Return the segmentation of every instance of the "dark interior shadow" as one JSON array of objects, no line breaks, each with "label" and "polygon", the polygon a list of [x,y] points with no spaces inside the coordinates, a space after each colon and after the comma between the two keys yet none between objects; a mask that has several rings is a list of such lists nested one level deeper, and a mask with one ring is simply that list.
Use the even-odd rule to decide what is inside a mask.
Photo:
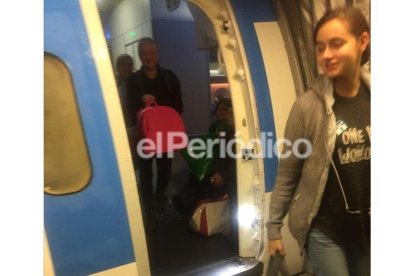
[{"label": "dark interior shadow", "polygon": [[238,254],[232,244],[229,236],[220,234],[207,237],[202,236],[192,231],[189,227],[188,223],[175,211],[173,206],[168,203],[167,209],[165,214],[157,217],[158,224],[155,231],[147,233],[147,239],[151,271],[151,275],[155,276],[192,275],[191,271],[195,271],[201,267],[207,266],[223,260],[235,257]]}]

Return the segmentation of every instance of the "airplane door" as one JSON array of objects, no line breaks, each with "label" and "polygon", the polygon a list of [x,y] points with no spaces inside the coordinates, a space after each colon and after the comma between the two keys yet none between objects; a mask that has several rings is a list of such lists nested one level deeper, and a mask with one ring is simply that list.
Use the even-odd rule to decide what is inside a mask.
[{"label": "airplane door", "polygon": [[[287,56],[285,43],[280,30],[278,20],[268,1],[256,1],[253,6],[249,0],[208,1],[196,0],[188,0],[189,3],[193,3],[203,10],[210,19],[215,29],[225,68],[228,76],[234,110],[236,130],[239,134],[238,138],[243,146],[239,149],[244,157],[237,160],[238,181],[239,233],[239,238],[240,257],[252,256],[265,264],[265,272],[269,257],[265,248],[267,241],[264,223],[267,221],[270,197],[277,171],[278,157],[278,140],[282,140],[286,121],[291,106],[296,98],[296,94],[293,75]],[[288,265],[294,273],[299,272],[302,267],[302,258],[297,250],[297,246],[290,234],[285,232],[284,236],[290,248],[294,248],[287,259]]]},{"label": "airplane door", "polygon": [[45,53],[44,68],[45,93],[44,97],[45,149],[44,225],[47,242],[45,244],[46,260],[51,260],[55,275],[88,275],[112,270],[134,275],[149,275],[149,266],[147,248],[134,172],[131,160],[127,137],[115,81],[103,32],[95,2],[86,0],[74,1],[63,1],[44,0],[44,49]]}]

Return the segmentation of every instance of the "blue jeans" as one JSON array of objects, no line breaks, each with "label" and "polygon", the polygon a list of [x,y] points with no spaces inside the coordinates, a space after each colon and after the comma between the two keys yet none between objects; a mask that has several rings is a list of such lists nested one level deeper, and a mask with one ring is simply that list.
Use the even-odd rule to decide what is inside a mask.
[{"label": "blue jeans", "polygon": [[366,255],[362,255],[351,252],[333,241],[321,231],[315,228],[311,228],[309,232],[306,247],[308,257],[311,265],[314,271],[316,276],[370,276],[370,254]]}]

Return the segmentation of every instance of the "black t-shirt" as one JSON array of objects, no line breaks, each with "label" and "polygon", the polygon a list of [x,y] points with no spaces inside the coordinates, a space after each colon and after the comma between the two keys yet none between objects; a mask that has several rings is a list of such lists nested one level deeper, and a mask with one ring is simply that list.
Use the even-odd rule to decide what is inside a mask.
[{"label": "black t-shirt", "polygon": [[370,244],[370,219],[368,212],[371,205],[370,198],[370,163],[371,155],[370,130],[371,126],[370,121],[370,92],[362,83],[359,92],[354,98],[347,98],[335,95],[335,103],[333,107],[337,122],[337,134],[335,148],[332,157],[339,176],[350,211],[360,211],[360,213],[351,213],[346,211],[344,197],[341,190],[339,182],[332,165],[330,169],[326,186],[319,211],[313,222],[313,226],[319,229],[337,243],[341,244],[364,253],[368,251]]}]

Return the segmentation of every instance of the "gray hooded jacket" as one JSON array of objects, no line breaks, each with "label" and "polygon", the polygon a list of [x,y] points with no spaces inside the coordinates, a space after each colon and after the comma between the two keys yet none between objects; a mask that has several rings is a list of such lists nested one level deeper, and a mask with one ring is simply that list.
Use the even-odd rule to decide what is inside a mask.
[{"label": "gray hooded jacket", "polygon": [[[296,100],[292,107],[286,126],[284,138],[294,143],[298,139],[306,139],[311,142],[312,150],[310,156],[305,159],[296,158],[293,153],[287,158],[280,158],[276,182],[271,197],[269,216],[269,220],[266,225],[268,230],[268,239],[280,239],[283,220],[289,210],[289,230],[298,243],[302,252],[311,223],[318,211],[327,180],[329,169],[332,163],[332,154],[335,146],[336,134],[336,119],[332,109],[334,102],[332,81],[321,74],[315,81],[310,90]],[[367,69],[361,66],[361,79],[370,90],[370,75]],[[283,154],[292,149],[285,146],[283,150]],[[299,149],[304,152],[308,149],[304,147]]]}]

